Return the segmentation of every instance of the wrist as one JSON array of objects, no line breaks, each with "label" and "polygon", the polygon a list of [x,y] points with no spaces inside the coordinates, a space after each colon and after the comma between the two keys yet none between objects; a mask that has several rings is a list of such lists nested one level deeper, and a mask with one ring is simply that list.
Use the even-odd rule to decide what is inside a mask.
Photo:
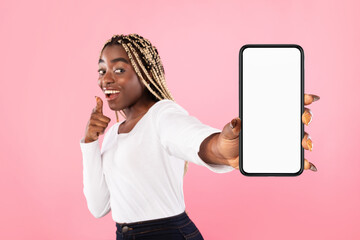
[{"label": "wrist", "polygon": [[218,133],[213,137],[211,145],[211,150],[214,157],[215,158],[217,159],[218,164],[228,165],[228,162],[227,162],[225,157],[224,156],[221,152],[220,150],[221,148],[219,138],[220,140],[220,134],[222,133]]},{"label": "wrist", "polygon": [[218,146],[218,141],[220,133],[214,133],[206,138],[203,142],[200,147],[199,155],[202,160],[207,163],[214,164],[226,165],[228,164],[221,154],[220,154]]},{"label": "wrist", "polygon": [[85,138],[84,141],[85,143],[89,143],[97,140],[95,138],[95,140],[87,138]]}]

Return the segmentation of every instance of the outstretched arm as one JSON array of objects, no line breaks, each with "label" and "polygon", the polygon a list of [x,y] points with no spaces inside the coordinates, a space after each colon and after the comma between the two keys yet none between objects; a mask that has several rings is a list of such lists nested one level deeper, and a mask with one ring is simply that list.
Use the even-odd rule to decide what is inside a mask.
[{"label": "outstretched arm", "polygon": [[236,169],[239,169],[239,135],[241,127],[241,122],[240,118],[235,118],[229,123],[225,125],[221,133],[215,133],[207,137],[202,143],[198,154],[201,159],[207,163],[225,165],[231,166]]}]

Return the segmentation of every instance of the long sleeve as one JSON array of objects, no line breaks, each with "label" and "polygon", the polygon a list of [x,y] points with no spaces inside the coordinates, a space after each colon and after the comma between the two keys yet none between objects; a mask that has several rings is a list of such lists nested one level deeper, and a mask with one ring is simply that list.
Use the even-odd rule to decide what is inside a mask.
[{"label": "long sleeve", "polygon": [[186,110],[176,103],[172,102],[173,103],[162,106],[157,113],[156,126],[160,142],[169,154],[181,159],[206,167],[210,170],[217,173],[225,173],[234,170],[234,168],[228,165],[208,164],[201,159],[198,154],[200,146],[204,139],[211,135],[211,134],[221,132],[221,130],[211,127],[202,123],[196,118],[188,114]]},{"label": "long sleeve", "polygon": [[84,186],[83,190],[87,203],[88,208],[92,215],[96,218],[100,218],[106,215],[110,210],[110,195],[103,171],[101,153],[100,149],[99,140],[94,141],[89,143],[85,143],[84,138],[80,140],[80,145],[82,153],[83,159],[83,182]]}]

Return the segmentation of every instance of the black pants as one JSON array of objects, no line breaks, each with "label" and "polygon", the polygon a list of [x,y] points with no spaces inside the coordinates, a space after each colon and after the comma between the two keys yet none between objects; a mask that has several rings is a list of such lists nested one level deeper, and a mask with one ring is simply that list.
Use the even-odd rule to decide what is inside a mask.
[{"label": "black pants", "polygon": [[189,217],[186,212],[181,213],[181,214],[170,217],[138,222],[130,223],[121,223],[123,224],[116,223],[116,240],[127,240],[134,239],[138,240],[145,239],[152,240],[150,239],[163,240],[203,240],[201,233]]}]

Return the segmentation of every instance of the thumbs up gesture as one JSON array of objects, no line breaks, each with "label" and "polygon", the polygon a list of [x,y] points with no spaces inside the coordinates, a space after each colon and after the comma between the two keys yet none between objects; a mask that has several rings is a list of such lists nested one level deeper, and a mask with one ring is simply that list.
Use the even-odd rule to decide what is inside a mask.
[{"label": "thumbs up gesture", "polygon": [[101,98],[96,96],[95,95],[96,101],[96,105],[94,109],[92,111],[90,119],[86,127],[85,136],[85,143],[93,142],[93,141],[97,140],[100,134],[103,134],[108,125],[111,120],[111,119],[103,115],[103,110],[102,112],[103,106],[103,102]]}]

